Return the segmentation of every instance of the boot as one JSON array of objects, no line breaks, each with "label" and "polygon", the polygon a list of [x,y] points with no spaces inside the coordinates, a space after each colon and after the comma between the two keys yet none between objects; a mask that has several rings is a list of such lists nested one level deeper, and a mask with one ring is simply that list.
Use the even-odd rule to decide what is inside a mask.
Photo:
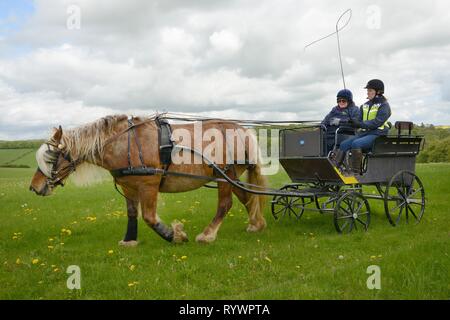
[{"label": "boot", "polygon": [[354,174],[361,174],[362,160],[362,150],[360,149],[352,149],[351,152],[351,168]]},{"label": "boot", "polygon": [[339,149],[338,148],[333,158],[331,159],[334,165],[338,168],[342,166],[345,156],[345,152]]}]

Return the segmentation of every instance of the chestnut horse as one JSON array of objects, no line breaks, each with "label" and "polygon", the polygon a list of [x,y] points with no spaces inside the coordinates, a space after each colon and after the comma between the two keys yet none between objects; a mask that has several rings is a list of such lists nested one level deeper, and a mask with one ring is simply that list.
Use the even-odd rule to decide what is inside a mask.
[{"label": "chestnut horse", "polygon": [[[171,226],[166,225],[157,215],[157,198],[159,192],[168,193],[184,192],[199,188],[211,181],[204,177],[217,178],[217,172],[198,154],[190,153],[191,163],[171,163],[168,168],[161,164],[160,155],[158,126],[154,117],[141,117],[133,118],[134,128],[130,131],[128,118],[125,114],[105,117],[92,123],[70,130],[55,129],[50,139],[39,148],[36,154],[38,168],[31,181],[30,190],[41,196],[50,195],[56,186],[63,185],[70,174],[80,175],[89,168],[101,167],[109,171],[129,166],[129,160],[134,168],[140,166],[142,160],[147,168],[167,169],[166,174],[118,176],[115,181],[125,195],[128,217],[128,225],[126,234],[120,245],[132,246],[137,244],[137,226],[138,208],[140,207],[144,222],[164,239],[170,242],[179,243],[188,240],[180,222],[173,222]],[[196,238],[197,242],[208,243],[215,240],[220,226],[226,214],[232,206],[232,193],[245,205],[249,215],[249,224],[246,231],[255,232],[264,229],[266,225],[262,212],[265,200],[264,196],[248,193],[222,180],[217,182],[218,194],[218,203],[215,216],[212,221]],[[256,141],[255,135],[235,122],[216,120],[201,121],[202,134],[211,129],[223,133],[231,129],[239,133],[236,137],[237,143],[231,150],[235,159],[240,160],[238,152],[239,146],[245,149],[245,158],[252,152],[250,140]],[[230,178],[237,181],[244,172],[248,172],[248,183],[266,187],[266,179],[261,173],[258,148],[256,162],[250,165],[244,161],[228,164],[216,162],[219,168],[225,171]],[[172,124],[172,132],[190,133],[191,141],[172,136],[175,145],[192,147],[195,143],[194,138],[195,123]],[[188,176],[170,175],[174,172],[195,175],[197,179]],[[203,151],[211,141],[202,141],[201,145]],[[177,155],[181,156],[190,151],[183,150]],[[225,149],[228,142],[219,147]],[[173,159],[175,148],[172,152]]]}]

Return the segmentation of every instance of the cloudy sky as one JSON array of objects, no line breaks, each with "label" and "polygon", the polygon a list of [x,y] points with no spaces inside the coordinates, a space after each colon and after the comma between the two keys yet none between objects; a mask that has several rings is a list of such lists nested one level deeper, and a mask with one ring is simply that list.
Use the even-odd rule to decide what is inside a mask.
[{"label": "cloudy sky", "polygon": [[334,31],[336,20],[346,9],[352,8],[352,17],[349,24],[340,34],[347,87],[353,91],[357,103],[361,104],[366,99],[364,87],[369,78],[383,79],[393,112],[392,120],[410,120],[417,123],[450,124],[450,1],[380,1],[222,0],[127,0],[0,0],[0,139],[45,138],[52,126],[73,127],[109,114],[124,113],[139,115],[168,111],[230,118],[284,120],[321,120],[334,104],[336,92],[343,86],[340,74],[336,37],[331,37],[304,50],[305,45]]}]

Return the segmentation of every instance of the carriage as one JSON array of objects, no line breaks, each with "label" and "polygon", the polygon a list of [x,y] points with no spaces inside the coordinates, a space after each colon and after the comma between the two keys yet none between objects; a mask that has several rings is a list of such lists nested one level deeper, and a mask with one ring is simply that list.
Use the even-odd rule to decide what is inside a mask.
[{"label": "carriage", "polygon": [[[137,237],[137,209],[140,202],[144,221],[165,240],[177,243],[187,241],[187,236],[180,221],[168,226],[156,215],[157,197],[158,192],[181,192],[193,190],[204,186],[218,188],[218,207],[214,219],[195,239],[200,242],[213,242],[225,215],[232,205],[233,193],[246,208],[249,215],[248,232],[256,232],[264,229],[266,225],[263,210],[266,195],[272,196],[271,207],[273,216],[277,219],[288,216],[299,219],[307,209],[333,215],[335,228],[340,233],[347,233],[357,230],[368,230],[371,212],[369,200],[382,200],[388,221],[394,226],[411,220],[419,223],[425,211],[425,191],[422,183],[415,173],[416,157],[423,147],[424,137],[412,135],[412,122],[396,122],[397,134],[378,137],[370,151],[364,155],[362,169],[359,174],[346,173],[335,167],[326,152],[325,142],[326,128],[310,121],[256,121],[172,116],[164,113],[145,118],[130,118],[125,115],[109,116],[82,127],[70,130],[63,135],[62,128],[55,129],[51,138],[42,145],[37,152],[38,167],[29,188],[38,195],[49,196],[57,185],[63,186],[68,176],[75,171],[79,173],[89,168],[81,165],[87,162],[111,171],[117,191],[126,198],[128,217],[127,232],[120,245],[135,245]],[[268,188],[261,171],[262,165],[259,152],[255,163],[246,158],[256,150],[250,148],[250,141],[257,138],[252,132],[247,144],[245,126],[281,124],[296,123],[297,127],[288,127],[279,131],[279,161],[292,181],[279,189]],[[238,148],[232,148],[234,163],[217,163],[200,149],[182,144],[172,139],[173,128],[190,135],[185,142],[192,142],[198,124],[203,124],[200,133],[213,129],[220,134],[229,130],[237,133],[244,151],[244,157],[236,156]],[[172,161],[171,155],[177,150],[199,160],[199,164]],[[334,137],[336,146],[347,137],[337,130]],[[247,183],[238,179],[245,172],[249,173]],[[170,124],[169,119],[188,123]]]},{"label": "carriage", "polygon": [[[409,122],[395,122],[397,134],[385,136],[381,136],[376,139],[370,152],[364,154],[362,169],[359,174],[343,173],[333,165],[325,151],[325,144],[326,128],[320,125],[300,128],[289,128],[280,130],[279,141],[280,154],[279,160],[292,182],[283,186],[280,191],[289,193],[289,195],[274,195],[271,204],[272,215],[276,220],[287,216],[300,219],[306,210],[318,211],[323,214],[332,214],[335,228],[340,233],[348,233],[358,229],[367,230],[369,226],[371,212],[369,200],[383,200],[385,215],[393,227],[411,221],[418,223],[424,214],[425,206],[425,192],[422,182],[415,173],[416,157],[423,147],[424,141],[423,136],[417,136],[412,134],[413,123]],[[337,130],[335,138],[337,144],[349,136],[341,135]],[[345,162],[348,168],[348,155]]]}]

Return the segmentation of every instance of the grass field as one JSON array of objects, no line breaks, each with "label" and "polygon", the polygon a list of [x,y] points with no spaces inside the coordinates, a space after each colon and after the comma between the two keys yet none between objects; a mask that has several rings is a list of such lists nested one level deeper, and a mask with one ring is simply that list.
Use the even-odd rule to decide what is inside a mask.
[{"label": "grass field", "polygon": [[0,149],[0,166],[8,164],[9,165],[26,165],[31,167],[35,167],[35,150],[31,149]]},{"label": "grass field", "polygon": [[[450,299],[450,260],[449,255],[450,233],[450,164],[418,165],[417,171],[426,188],[427,208],[422,223],[392,228],[386,218],[380,203],[372,202],[372,222],[368,232],[341,236],[336,233],[331,217],[312,212],[304,214],[300,221],[291,220],[273,221],[268,206],[264,212],[269,226],[263,233],[249,234],[245,232],[247,217],[241,204],[235,199],[233,208],[225,220],[215,243],[208,245],[199,245],[192,240],[212,220],[216,205],[216,191],[206,188],[190,193],[160,195],[158,214],[167,222],[177,219],[182,220],[191,241],[182,245],[172,245],[162,240],[141,221],[139,228],[139,245],[134,248],[123,248],[116,245],[125,232],[126,216],[124,201],[114,190],[112,182],[84,188],[78,188],[69,184],[50,197],[39,197],[28,191],[29,181],[35,169],[0,169],[0,299],[261,299]],[[368,290],[366,268],[371,265],[378,265],[381,269],[381,290]],[[77,264],[81,270],[81,290],[68,290],[66,267]],[[278,187],[290,181],[284,173],[269,177],[271,186]],[[30,167],[35,168],[33,161],[28,159]]]}]

